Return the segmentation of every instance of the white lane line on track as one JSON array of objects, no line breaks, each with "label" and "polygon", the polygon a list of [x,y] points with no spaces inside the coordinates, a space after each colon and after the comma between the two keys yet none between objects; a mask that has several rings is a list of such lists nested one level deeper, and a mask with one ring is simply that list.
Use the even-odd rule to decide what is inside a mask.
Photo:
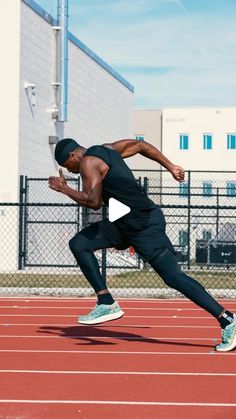
[{"label": "white lane line on track", "polygon": [[[43,317],[70,318],[75,318],[76,314],[72,315],[68,315],[42,314],[10,314],[0,313],[1,317]],[[201,316],[197,317],[189,316],[143,316],[135,316],[125,315],[125,318],[151,318],[168,319],[172,318],[185,319],[213,319],[213,317],[209,316],[205,317]]]},{"label": "white lane line on track", "polygon": [[154,372],[146,371],[148,372],[142,371],[83,371],[73,370],[75,371],[69,370],[70,371],[62,370],[23,370],[19,370],[15,369],[13,370],[0,370],[0,374],[3,373],[8,373],[31,374],[52,374],[85,375],[133,375],[168,376],[229,376],[236,377],[236,373],[209,373],[187,372]]},{"label": "white lane line on track", "polygon": [[[2,296],[4,297],[0,297],[0,302],[10,301],[31,302],[45,302],[43,301],[51,302],[49,301],[56,302],[54,301],[61,302],[88,302],[90,303],[98,301],[94,297],[88,298],[79,297],[77,298],[61,298],[53,297],[55,298],[47,297],[28,297],[30,298],[24,297],[21,298],[17,297],[6,297]],[[186,305],[187,304],[194,305],[190,300],[178,298],[170,299],[162,299],[140,298],[138,299],[134,298],[116,298],[120,302],[126,302],[135,304],[139,302],[141,303],[143,302],[149,304],[182,304]],[[229,299],[227,300],[218,298],[219,304],[231,304],[235,305],[236,303],[235,299]]]},{"label": "white lane line on track", "polygon": [[[3,294],[2,295],[0,291],[0,301],[10,300],[31,301],[45,300],[50,301],[79,301],[77,300],[86,301],[95,301],[96,299],[95,295],[87,296],[59,296],[37,295],[7,295]],[[191,303],[189,299],[182,296],[176,296],[156,297],[142,297],[128,296],[126,297],[122,296],[116,298],[122,301],[129,301],[133,302],[140,301],[163,302],[178,302]],[[235,300],[234,298],[226,297],[217,297],[221,301],[230,302]]]},{"label": "white lane line on track", "polygon": [[93,351],[89,350],[85,351],[81,350],[44,350],[40,349],[38,350],[16,349],[0,349],[0,353],[38,353],[36,354],[45,353],[50,353],[55,354],[60,353],[71,354],[69,353],[80,354],[84,354],[89,355],[100,354],[104,355],[105,354],[128,355],[159,355],[157,356],[164,355],[185,355],[183,356],[189,355],[210,356],[208,355],[215,356],[236,356],[236,352],[217,352],[213,350],[206,352],[169,352],[165,351],[161,352],[147,351]]},{"label": "white lane line on track", "polygon": [[141,336],[136,337],[122,336],[121,335],[115,336],[104,336],[94,335],[90,336],[84,335],[63,335],[49,336],[45,335],[41,336],[29,335],[0,335],[0,338],[15,338],[19,339],[20,338],[27,339],[31,338],[42,339],[60,339],[64,338],[85,339],[114,339],[131,340],[136,341],[157,340],[161,339],[164,340],[188,340],[186,341],[193,340],[204,340],[217,341],[218,339],[214,337],[180,337],[149,337],[151,336],[145,337]]},{"label": "white lane line on track", "polygon": [[79,404],[98,405],[132,405],[137,406],[135,405],[154,406],[189,406],[212,407],[236,407],[236,403],[210,403],[188,402],[160,402],[162,401],[157,402],[129,401],[124,401],[116,400],[118,401],[104,400],[46,400],[28,400],[6,399],[0,399],[0,403],[5,403],[38,404],[76,404],[81,405]]},{"label": "white lane line on track", "polygon": [[[35,310],[42,309],[50,309],[48,310],[54,309],[58,310],[83,309],[92,309],[91,305],[89,306],[80,305],[76,306],[40,306],[12,305],[6,306],[8,305],[2,305],[1,307],[0,305],[0,309],[16,309],[14,308],[21,309],[27,309],[25,310],[32,309],[37,309]],[[203,312],[204,310],[200,308],[176,308],[178,307],[173,308],[147,307],[128,307],[122,305],[122,309],[127,310],[146,310],[155,311],[153,310],[162,311],[201,311]]]},{"label": "white lane line on track", "polygon": [[[119,325],[111,324],[105,326],[101,324],[97,325],[101,331],[101,329],[103,329],[108,328],[108,329],[112,328],[112,329],[116,328],[120,329],[121,328],[144,328],[148,329],[157,328],[195,328],[218,329],[219,331],[219,326],[206,326],[198,325],[200,326],[193,325],[195,326],[185,325],[171,325],[173,326],[167,325],[155,325],[143,324],[139,325],[131,324],[125,324]],[[86,327],[86,325],[79,325],[75,323],[70,324],[52,323],[43,323],[39,322],[41,323],[0,323],[0,326],[8,327],[11,326],[23,326],[21,327],[28,326],[46,326],[50,327],[54,326],[59,327]],[[92,327],[96,327],[96,325],[95,326]]]}]

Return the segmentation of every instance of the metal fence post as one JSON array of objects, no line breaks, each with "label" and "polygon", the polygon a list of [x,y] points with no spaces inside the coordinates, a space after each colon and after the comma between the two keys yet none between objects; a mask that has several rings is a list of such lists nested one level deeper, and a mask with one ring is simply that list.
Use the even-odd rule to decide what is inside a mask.
[{"label": "metal fence post", "polygon": [[148,179],[145,175],[144,179],[144,183],[143,185],[144,191],[144,193],[148,195]]},{"label": "metal fence post", "polygon": [[[102,276],[104,280],[104,281],[106,285],[106,281],[107,269],[106,267],[107,263],[107,249],[105,248],[106,249],[102,249],[102,267],[101,265]],[[102,219],[104,220],[106,217],[107,210],[106,206],[103,206],[102,209]]]},{"label": "metal fence post", "polygon": [[216,236],[218,240],[219,226],[219,188],[217,187],[216,205],[217,206],[216,211]]},{"label": "metal fence post", "polygon": [[191,255],[191,243],[190,239],[191,235],[191,210],[190,206],[191,202],[191,171],[188,171],[188,269],[190,269]]},{"label": "metal fence post", "polygon": [[[80,226],[81,228],[80,223],[81,207],[79,204],[77,207],[77,234],[80,230]],[[80,191],[80,177],[78,177],[77,182],[77,190]]]},{"label": "metal fence post", "polygon": [[24,204],[25,186],[25,179],[23,175],[20,175],[19,196],[19,229],[18,234],[19,234],[18,255],[18,270],[22,270],[24,266],[24,254],[25,256],[24,247],[24,232],[25,228],[24,221],[24,213],[25,211]]}]

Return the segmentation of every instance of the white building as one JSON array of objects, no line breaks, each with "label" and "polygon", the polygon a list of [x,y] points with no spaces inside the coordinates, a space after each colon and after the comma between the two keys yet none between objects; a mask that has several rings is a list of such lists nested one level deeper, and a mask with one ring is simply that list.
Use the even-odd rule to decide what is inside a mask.
[{"label": "white building", "polygon": [[[213,194],[215,188],[220,188],[220,192],[230,199],[236,195],[236,180],[235,176],[236,164],[236,108],[178,108],[174,109],[164,109],[162,120],[162,152],[173,162],[181,166],[187,171],[192,171],[191,175],[196,194],[200,194],[209,200]],[[184,195],[187,191],[185,183],[180,186],[180,195]]]},{"label": "white building", "polygon": [[1,127],[0,140],[2,147],[0,159],[0,201],[18,201],[19,174],[41,177],[55,173],[56,167],[53,160],[54,145],[49,145],[49,136],[78,138],[81,144],[88,146],[131,136],[132,130],[133,108],[133,86],[128,82],[86,46],[79,41],[76,37],[69,33],[68,52],[69,61],[68,76],[68,122],[58,122],[57,117],[53,117],[53,109],[57,107],[55,95],[57,78],[57,39],[60,32],[55,28],[57,21],[32,0],[14,0],[14,8],[10,0],[1,0],[0,27],[0,48],[2,57],[0,70],[1,112]]},{"label": "white building", "polygon": [[[167,216],[167,231],[175,245],[186,244],[190,241],[192,253],[194,254],[196,240],[219,237],[223,240],[235,240],[235,230],[236,220],[235,216],[236,194],[236,108],[166,108],[161,113],[161,133],[160,146],[161,150],[172,162],[181,166],[186,170],[186,181],[179,185],[169,173],[164,171],[160,179],[160,188],[163,194],[161,204],[172,206],[164,210]],[[136,113],[136,124],[141,132],[145,130],[145,125],[148,121],[148,111]],[[227,209],[219,211],[212,209],[200,209],[189,210],[190,206],[218,206],[233,207],[231,211]],[[184,205],[185,209],[175,209],[173,205]],[[158,126],[160,119],[159,114],[156,120],[156,126]],[[150,183],[154,185],[155,181],[152,174]],[[191,228],[188,222],[191,215]],[[160,189],[156,187],[157,194]]]},{"label": "white building", "polygon": [[215,171],[236,170],[235,160],[236,154],[236,108],[173,108],[163,110],[162,143],[162,151],[172,160],[178,164],[183,166],[186,170],[200,170]]},{"label": "white building", "polygon": [[[72,34],[68,32],[68,117],[63,121],[58,116],[60,85],[60,59],[58,52],[60,48],[61,30],[58,25],[58,21],[47,13],[34,0],[1,0],[0,29],[0,49],[1,53],[0,82],[1,99],[0,106],[1,123],[0,142],[1,146],[0,163],[0,202],[19,202],[19,175],[26,175],[32,177],[47,177],[56,173],[58,169],[53,157],[55,144],[50,144],[64,137],[73,137],[86,147],[105,142],[111,142],[119,138],[128,138],[132,135],[133,113],[133,86]],[[7,207],[1,207],[0,217],[1,253],[5,250],[9,257],[5,269],[14,269],[17,264],[18,242],[18,207],[14,213]],[[31,195],[35,201],[54,202],[61,198],[54,192],[45,187],[44,196],[39,196],[38,190]],[[9,254],[9,243],[11,250]]]}]

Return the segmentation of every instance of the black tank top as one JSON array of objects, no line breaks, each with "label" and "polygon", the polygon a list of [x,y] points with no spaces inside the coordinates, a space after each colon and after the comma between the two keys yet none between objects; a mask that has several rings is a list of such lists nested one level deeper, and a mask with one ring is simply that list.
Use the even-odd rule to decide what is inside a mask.
[{"label": "black tank top", "polygon": [[141,189],[131,170],[124,161],[119,153],[116,151],[107,147],[99,145],[89,147],[84,155],[85,156],[92,156],[97,157],[104,161],[110,168],[102,182],[102,193],[103,201],[107,207],[109,198],[114,198],[131,208],[132,213],[142,210],[148,210],[156,207],[156,206]]}]

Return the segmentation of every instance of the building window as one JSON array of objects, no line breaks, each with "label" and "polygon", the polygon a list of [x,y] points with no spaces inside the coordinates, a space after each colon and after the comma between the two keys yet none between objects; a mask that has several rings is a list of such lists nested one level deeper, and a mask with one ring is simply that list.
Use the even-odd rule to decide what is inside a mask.
[{"label": "building window", "polygon": [[212,149],[212,135],[210,134],[204,134],[203,137],[203,149],[207,149],[206,150]]},{"label": "building window", "polygon": [[187,196],[189,192],[189,186],[187,182],[182,182],[181,184],[180,182],[179,189],[179,195],[182,196]]},{"label": "building window", "polygon": [[211,196],[212,194],[212,183],[210,182],[203,182],[203,196]]},{"label": "building window", "polygon": [[189,138],[188,134],[181,134],[179,135],[179,139],[180,143],[179,141],[180,150],[187,150],[189,147]]},{"label": "building window", "polygon": [[182,246],[183,247],[188,245],[188,231],[184,230],[180,230],[179,233],[179,246]]},{"label": "building window", "polygon": [[227,182],[226,190],[227,192],[227,196],[236,196],[236,182]]},{"label": "building window", "polygon": [[144,141],[145,140],[145,136],[143,135],[136,135],[135,139],[136,137],[136,140]]},{"label": "building window", "polygon": [[208,230],[204,229],[202,233],[202,236],[203,240],[210,241],[212,237],[212,233],[211,230]]},{"label": "building window", "polygon": [[227,149],[236,149],[236,134],[228,134],[227,137]]}]

